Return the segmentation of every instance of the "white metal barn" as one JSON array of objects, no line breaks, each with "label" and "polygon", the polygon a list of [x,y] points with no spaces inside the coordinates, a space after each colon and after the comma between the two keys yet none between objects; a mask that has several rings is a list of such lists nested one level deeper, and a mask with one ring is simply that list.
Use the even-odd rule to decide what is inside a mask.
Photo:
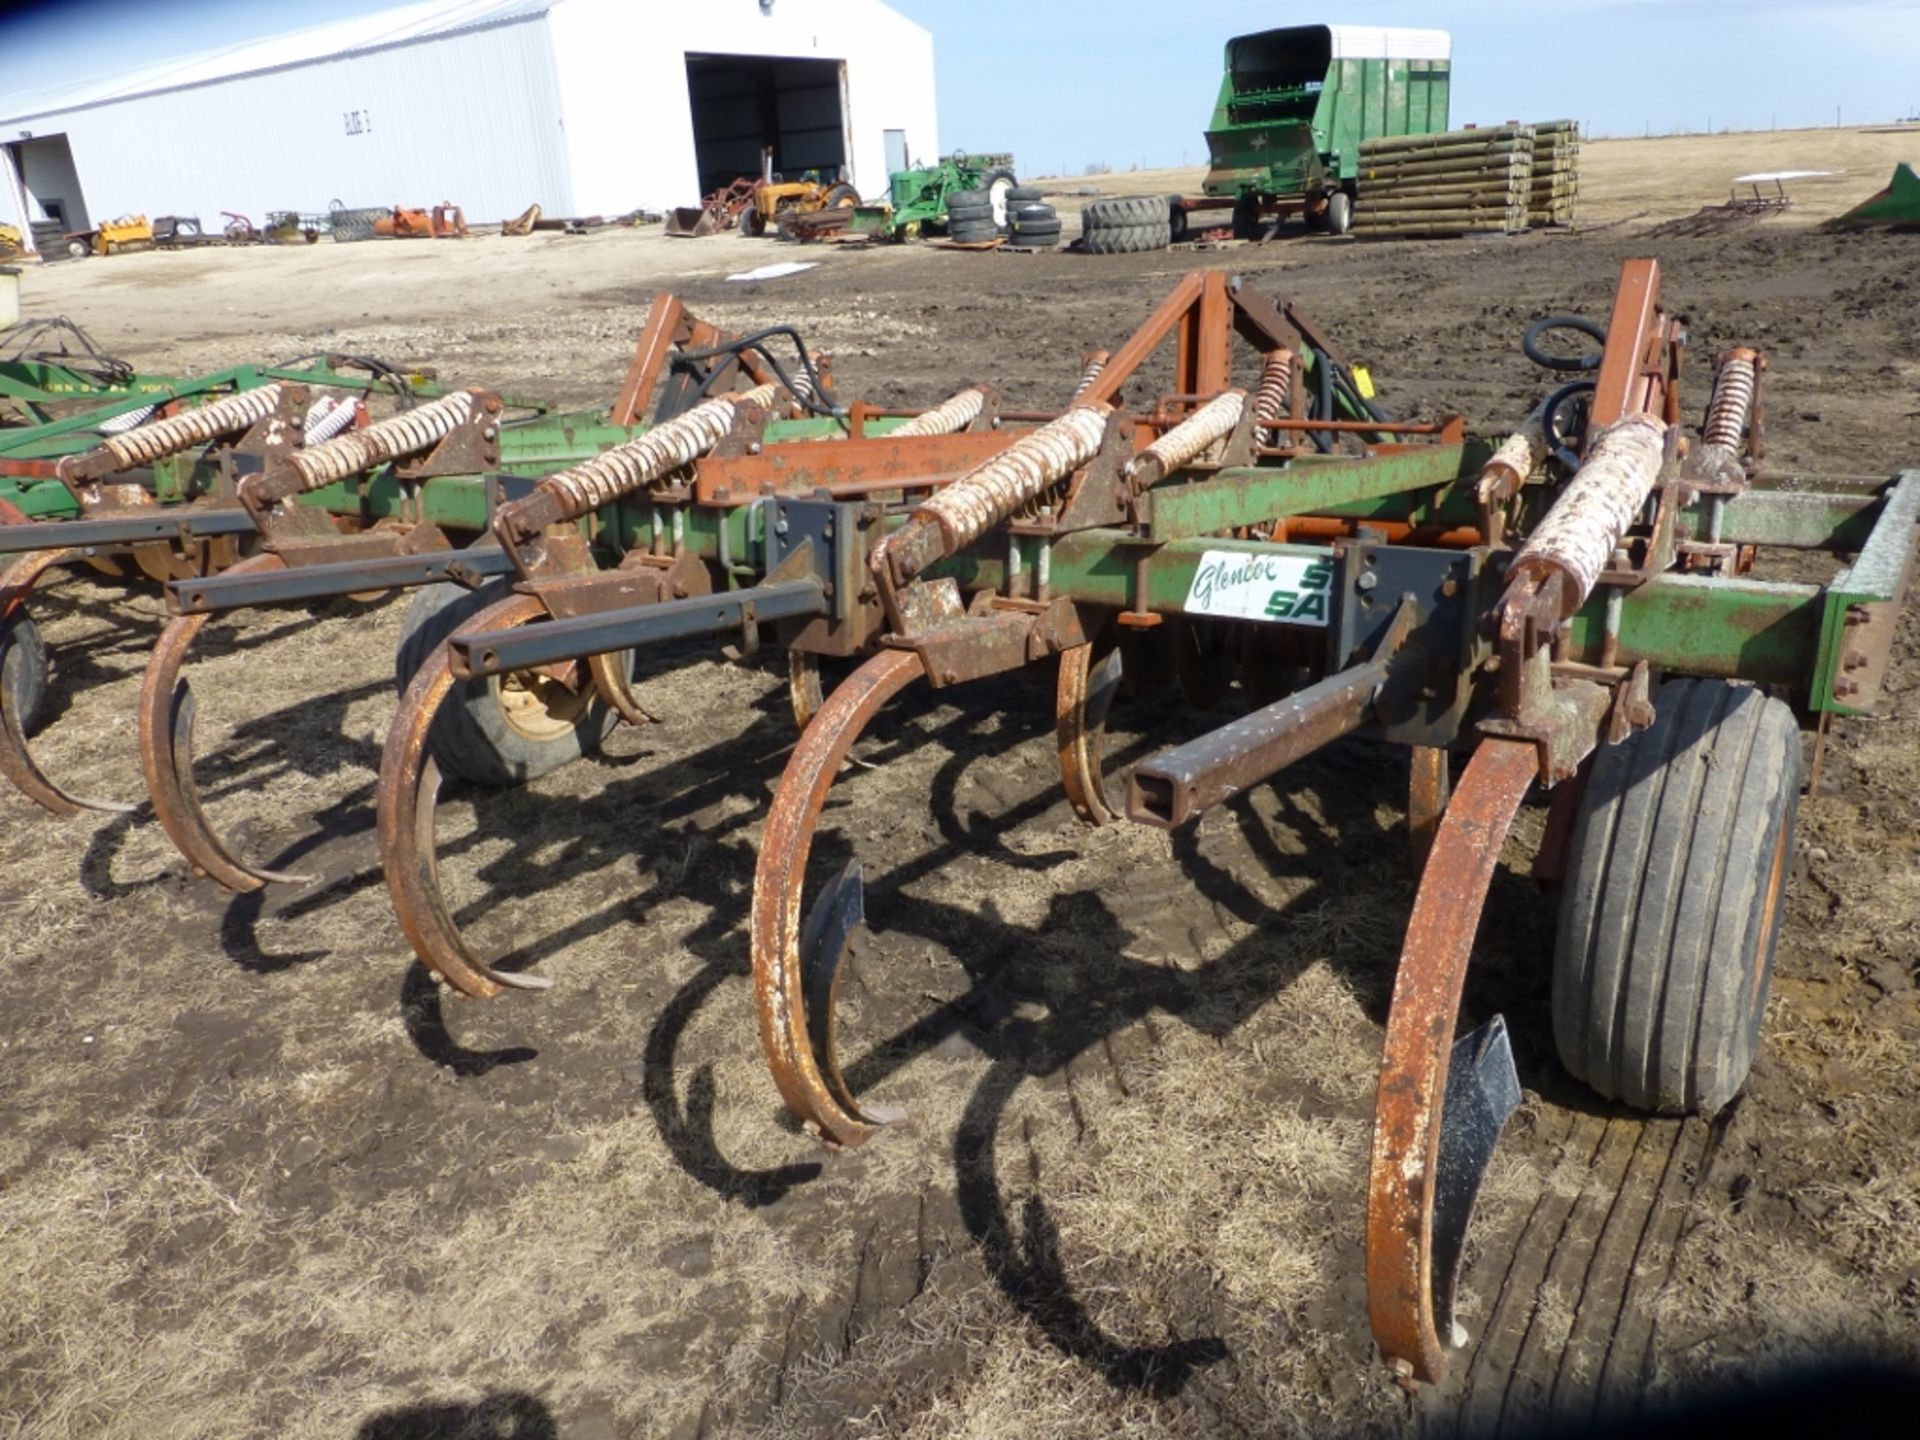
[{"label": "white metal barn", "polygon": [[263,222],[266,210],[324,211],[334,199],[350,207],[458,203],[472,221],[510,217],[537,201],[549,215],[607,214],[685,204],[734,177],[758,173],[763,145],[783,174],[842,172],[866,196],[884,193],[890,168],[938,153],[931,34],[874,0],[428,0],[413,5],[239,45],[47,95],[0,97],[0,217],[81,230],[128,213],[194,215],[216,233],[223,209]]}]

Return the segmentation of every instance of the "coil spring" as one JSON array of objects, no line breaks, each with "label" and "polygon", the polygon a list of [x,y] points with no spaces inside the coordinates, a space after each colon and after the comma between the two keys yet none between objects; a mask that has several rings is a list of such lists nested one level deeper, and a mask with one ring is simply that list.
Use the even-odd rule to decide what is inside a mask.
[{"label": "coil spring", "polygon": [[946,539],[949,554],[974,540],[1093,458],[1103,442],[1110,406],[1097,404],[1075,406],[915,507],[913,518],[937,523]]},{"label": "coil spring", "polygon": [[1233,432],[1244,412],[1247,396],[1244,390],[1233,389],[1215,396],[1186,419],[1147,446],[1129,468],[1130,473],[1145,466],[1141,462],[1157,462],[1160,475],[1168,474],[1190,463],[1215,443]]},{"label": "coil spring", "polygon": [[544,478],[537,488],[557,500],[559,521],[573,521],[687,464],[713,448],[731,428],[736,407],[744,401],[768,407],[774,403],[780,387],[767,383],[744,393],[711,398],[679,416],[659,424],[641,436],[567,470]]},{"label": "coil spring", "polygon": [[805,409],[816,397],[816,389],[812,375],[805,366],[798,366],[793,376],[789,391],[793,398]]},{"label": "coil spring", "polygon": [[964,430],[975,421],[983,410],[986,398],[985,392],[975,386],[958,392],[933,408],[923,412],[890,433],[894,436],[928,436],[952,434]]},{"label": "coil spring", "polygon": [[1292,386],[1293,353],[1285,349],[1275,349],[1264,356],[1258,382],[1254,393],[1253,412],[1256,422],[1266,428],[1286,415]]},{"label": "coil spring", "polygon": [[143,424],[155,414],[158,409],[158,405],[148,405],[109,419],[95,428],[101,436],[111,436],[123,434]]},{"label": "coil spring", "polygon": [[1070,405],[1078,401],[1094,384],[1104,370],[1110,358],[1110,352],[1103,350],[1096,350],[1088,355],[1084,364],[1083,372],[1069,401]]},{"label": "coil spring", "polygon": [[1706,445],[1724,449],[1737,455],[1746,432],[1757,388],[1757,365],[1750,352],[1733,352],[1719,369],[1702,436]]},{"label": "coil spring", "polygon": [[356,403],[350,398],[322,395],[310,405],[303,427],[303,443],[308,446],[317,446],[338,436],[352,425],[355,417]]},{"label": "coil spring", "polygon": [[303,489],[310,491],[366,471],[384,463],[428,449],[470,418],[479,398],[470,390],[462,390],[370,426],[294,453],[287,463],[301,478]]},{"label": "coil spring", "polygon": [[1589,594],[1656,483],[1664,457],[1666,426],[1652,415],[1634,413],[1590,438],[1586,458],[1520,552],[1516,565],[1531,559],[1549,561],[1576,581],[1582,600]]},{"label": "coil spring", "polygon": [[106,438],[101,448],[110,453],[121,470],[153,462],[224,435],[244,430],[279,407],[282,385],[275,383],[226,396],[209,404]]}]

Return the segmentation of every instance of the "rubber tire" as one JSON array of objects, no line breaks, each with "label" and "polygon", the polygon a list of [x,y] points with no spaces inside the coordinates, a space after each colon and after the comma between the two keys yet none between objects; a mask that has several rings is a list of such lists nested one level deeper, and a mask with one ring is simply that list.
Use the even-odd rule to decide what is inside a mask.
[{"label": "rubber tire", "polygon": [[8,707],[17,716],[23,734],[30,734],[36,729],[44,711],[48,686],[48,656],[42,635],[34,618],[23,611],[18,613],[0,631],[0,684],[5,684]]},{"label": "rubber tire", "polygon": [[1190,214],[1179,203],[1180,196],[1169,196],[1167,202],[1167,214],[1169,229],[1170,243],[1184,242],[1188,237],[1191,229]]},{"label": "rubber tire", "polygon": [[759,238],[765,235],[768,227],[765,215],[756,205],[749,205],[740,214],[737,224],[738,233],[749,238]]},{"label": "rubber tire", "polygon": [[1330,196],[1325,214],[1325,228],[1328,235],[1343,236],[1351,232],[1353,213],[1353,197],[1344,191],[1338,191]]},{"label": "rubber tire", "polygon": [[956,208],[985,210],[990,213],[992,204],[991,192],[984,188],[954,190],[947,195],[947,207],[950,214]]},{"label": "rubber tire", "polygon": [[1802,741],[1790,707],[1753,689],[1710,680],[1678,680],[1660,688],[1654,726],[1598,754],[1576,819],[1554,960],[1551,1006],[1557,1051],[1567,1069],[1606,1098],[1654,1113],[1714,1113],[1731,1101],[1751,1069],[1766,1001],[1799,796]]},{"label": "rubber tire", "polygon": [[1043,201],[1045,197],[1043,189],[1039,187],[1016,185],[1007,190],[1007,202],[1010,209],[1019,203],[1028,202]]},{"label": "rubber tire", "polygon": [[1043,222],[1024,223],[1016,221],[1012,227],[1012,236],[1017,243],[1023,245],[1053,245],[1059,242],[1062,226],[1057,219]]},{"label": "rubber tire", "polygon": [[1000,231],[990,220],[949,226],[949,238],[957,243],[975,243],[998,238]]},{"label": "rubber tire", "polygon": [[[980,188],[984,194],[995,224],[1003,234],[1008,221],[1013,189],[1019,183],[1013,171],[1003,167],[996,167],[984,173]],[[996,186],[1001,187],[1001,193],[996,207],[993,193]]]},{"label": "rubber tire", "polygon": [[1052,220],[1057,218],[1057,212],[1054,207],[1043,202],[1021,201],[1010,203],[1008,211],[1010,223],[1017,225],[1025,220]]},{"label": "rubber tire", "polygon": [[829,188],[823,198],[822,207],[828,209],[857,207],[860,202],[859,191],[852,185],[845,182],[838,182]]},{"label": "rubber tire", "polygon": [[1163,214],[1157,223],[1094,229],[1083,233],[1083,248],[1089,253],[1098,255],[1144,253],[1166,249],[1171,242],[1171,229]]},{"label": "rubber tire", "polygon": [[[543,775],[597,748],[617,722],[617,715],[596,697],[571,730],[546,741],[533,740],[508,725],[497,698],[498,678],[462,682],[456,681],[429,730],[429,750],[445,775],[492,787],[514,786]],[[396,657],[396,682],[403,692],[429,653],[481,611],[509,596],[509,581],[498,579],[472,591],[454,584],[427,585],[417,592],[406,615]]]},{"label": "rubber tire", "polygon": [[1165,196],[1137,196],[1090,201],[1082,210],[1082,223],[1085,230],[1132,228],[1148,225],[1166,226],[1168,222],[1168,204]]},{"label": "rubber tire", "polygon": [[950,205],[947,211],[947,220],[949,225],[975,223],[992,223],[992,211],[989,205]]}]

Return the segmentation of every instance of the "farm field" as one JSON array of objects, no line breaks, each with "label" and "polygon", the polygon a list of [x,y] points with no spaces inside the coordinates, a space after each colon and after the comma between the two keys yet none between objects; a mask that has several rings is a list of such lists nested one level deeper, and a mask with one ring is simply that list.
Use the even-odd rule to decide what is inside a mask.
[{"label": "farm field", "polygon": [[[442,811],[441,865],[464,927],[553,978],[552,992],[464,1004],[437,992],[394,925],[373,836],[373,790],[405,598],[221,618],[201,638],[199,752],[214,814],[252,851],[324,881],[239,899],[192,878],[146,814],[55,820],[0,792],[0,1437],[462,1437],[1488,1435],[1579,1419],[1601,1406],[1840,1354],[1920,1359],[1920,624],[1907,615],[1880,719],[1837,723],[1801,821],[1765,1044],[1746,1095],[1714,1121],[1644,1121],[1587,1096],[1554,1061],[1546,998],[1556,901],[1526,874],[1545,808],[1528,810],[1495,887],[1464,1013],[1508,1016],[1526,1094],[1489,1176],[1464,1277],[1468,1345],[1446,1385],[1410,1400],[1375,1365],[1362,1300],[1362,1215],[1380,1029],[1408,905],[1402,754],[1352,739],[1178,832],[1081,828],[1058,788],[1050,690],[991,680],[889,710],[834,793],[818,851],[866,863],[868,919],[847,1014],[860,1083],[913,1119],[860,1151],[827,1155],[783,1118],[754,1030],[745,922],[762,817],[793,738],[781,665],[678,651],[639,687],[659,722],[517,792],[453,795]],[[1812,223],[1871,194],[1920,137],[1839,132],[1591,143],[1583,155],[1587,232],[1393,245],[1292,237],[1260,247],[1119,257],[972,255],[634,233],[127,255],[28,272],[26,315],[66,314],[142,369],[189,371],[338,349],[572,407],[609,401],[657,289],[728,328],[789,322],[833,355],[841,394],[918,406],[985,379],[1016,409],[1062,404],[1088,349],[1123,339],[1188,267],[1215,263],[1297,303],[1373,373],[1394,412],[1504,433],[1548,386],[1518,348],[1527,321],[1556,310],[1602,317],[1623,259],[1654,253],[1702,361],[1735,342],[1768,350],[1769,460],[1782,473],[1875,476],[1920,466],[1920,297],[1915,236],[1822,234]],[[71,578],[38,604],[55,663],[54,719],[35,751],[81,793],[140,796],[133,704],[163,605],[153,593]],[[1779,218],[1708,236],[1660,233],[1754,168],[1846,168]],[[1108,749],[1124,763],[1220,723],[1168,701],[1117,706]],[[1059,181],[1148,193],[1196,186],[1197,171]],[[724,277],[788,258],[818,267],[764,283]]]}]

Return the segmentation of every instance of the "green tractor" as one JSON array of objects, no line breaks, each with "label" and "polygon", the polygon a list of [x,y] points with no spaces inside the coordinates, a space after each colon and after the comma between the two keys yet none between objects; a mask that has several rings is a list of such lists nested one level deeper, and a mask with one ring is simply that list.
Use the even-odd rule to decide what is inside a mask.
[{"label": "green tractor", "polygon": [[[1449,129],[1451,40],[1445,31],[1359,26],[1307,25],[1236,36],[1226,45],[1224,78],[1207,136],[1210,162],[1202,199],[1175,203],[1176,212],[1233,204],[1236,234],[1253,234],[1263,216],[1302,213],[1314,227],[1344,234],[1350,224],[1362,142],[1383,137],[1435,134]],[[1175,214],[1174,230],[1183,231],[1185,214]]]},{"label": "green tractor", "polygon": [[[1009,195],[1017,185],[1012,155],[956,153],[933,166],[893,172],[887,202],[857,207],[849,227],[855,232],[895,240],[913,239],[930,232],[949,232],[991,222],[995,233],[1005,233]],[[990,215],[949,216],[950,203],[971,211],[984,204]],[[987,199],[969,205],[964,196],[983,191]]]}]

